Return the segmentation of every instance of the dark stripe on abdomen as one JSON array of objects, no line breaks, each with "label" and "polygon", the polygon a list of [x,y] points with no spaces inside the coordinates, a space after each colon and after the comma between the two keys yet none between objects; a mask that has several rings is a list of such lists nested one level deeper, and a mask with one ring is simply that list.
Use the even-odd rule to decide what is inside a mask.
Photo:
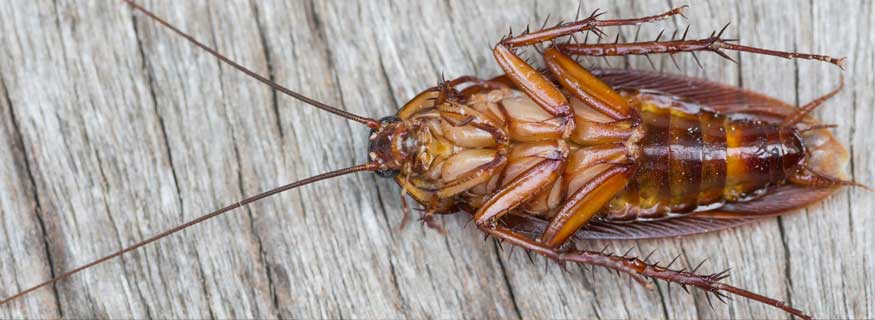
[{"label": "dark stripe on abdomen", "polygon": [[698,207],[698,200],[702,177],[703,148],[704,144],[700,122],[696,115],[686,113],[678,109],[671,109],[671,113],[669,128],[670,135],[669,140],[670,183],[665,187],[669,188],[670,197],[669,201],[670,211],[674,213],[684,213],[692,211]]},{"label": "dark stripe on abdomen", "polygon": [[725,117],[720,115],[708,112],[699,112],[699,118],[703,140],[703,157],[701,170],[702,174],[698,204],[704,206],[723,201],[723,195],[726,178],[726,144]]},{"label": "dark stripe on abdomen", "polygon": [[670,136],[669,126],[670,122],[670,113],[668,109],[649,105],[643,105],[641,110],[642,124],[645,128],[645,133],[639,143],[642,152],[637,162],[638,166],[635,178],[637,183],[639,200],[638,205],[639,209],[638,216],[642,218],[659,218],[669,211],[669,202],[671,195],[669,187],[670,183],[670,154],[668,145]]},{"label": "dark stripe on abdomen", "polygon": [[629,183],[605,208],[603,218],[614,221],[646,220],[667,218],[669,213],[684,213],[705,207],[711,208],[728,201],[742,201],[771,185],[784,183],[788,163],[795,166],[804,155],[802,144],[796,132],[785,132],[783,139],[778,125],[747,119],[732,119],[722,115],[704,111],[693,114],[670,108],[663,108],[648,104],[639,105],[644,135],[637,143],[640,151],[636,156],[637,173]]}]

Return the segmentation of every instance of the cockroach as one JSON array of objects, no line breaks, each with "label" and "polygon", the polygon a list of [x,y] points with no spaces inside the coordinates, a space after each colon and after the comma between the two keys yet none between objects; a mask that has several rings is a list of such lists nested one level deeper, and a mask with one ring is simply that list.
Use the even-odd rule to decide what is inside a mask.
[{"label": "cockroach", "polygon": [[[692,53],[712,52],[731,60],[723,51],[730,50],[794,59],[818,60],[842,67],[844,58],[770,50],[741,45],[722,36],[726,27],[704,39],[673,38],[666,41],[596,43],[563,41],[583,32],[604,36],[603,28],[650,23],[683,14],[686,5],[654,16],[623,19],[603,19],[598,11],[582,19],[504,37],[491,50],[504,74],[487,80],[468,75],[444,82],[415,96],[394,115],[377,120],[357,115],[322,103],[288,89],[236,63],[131,0],[125,0],[133,8],[231,66],[278,91],[320,109],[370,127],[367,163],[311,177],[250,197],[180,225],[67,272],[0,301],[3,304],[211,218],[284,191],[329,178],[367,170],[395,181],[401,187],[404,218],[410,209],[404,199],[407,195],[424,207],[421,221],[443,233],[434,216],[465,211],[473,216],[473,224],[487,236],[563,264],[597,265],[626,275],[646,287],[650,278],[701,289],[721,300],[734,295],[771,305],[803,319],[811,317],[786,303],[724,283],[729,271],[706,274],[651,262],[644,258],[576,248],[577,239],[640,239],[687,235],[724,229],[771,217],[818,202],[844,186],[859,186],[845,174],[846,150],[810,113],[842,89],[843,81],[836,89],[799,108],[757,93],[700,79],[633,70],[586,69],[572,57],[646,55]],[[537,47],[547,67],[537,68],[521,58],[518,51],[527,47]]]}]

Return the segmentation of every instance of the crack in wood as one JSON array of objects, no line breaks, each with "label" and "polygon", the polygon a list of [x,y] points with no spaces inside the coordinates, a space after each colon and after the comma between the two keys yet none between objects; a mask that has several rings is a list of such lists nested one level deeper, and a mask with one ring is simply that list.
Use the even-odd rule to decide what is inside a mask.
[{"label": "crack in wood", "polygon": [[[12,100],[2,77],[0,77],[0,89],[4,93],[4,97],[9,114],[9,122],[11,125],[15,141],[21,149],[20,159],[24,166],[29,185],[27,188],[31,191],[31,196],[35,207],[33,213],[37,220],[44,253],[49,266],[50,278],[55,278],[55,264],[51,253],[50,238],[47,231],[46,222],[43,216],[42,201],[39,195],[38,188],[29,156],[32,152],[29,152],[22,133]],[[58,317],[64,318],[64,310],[61,303],[59,291],[57,285],[53,285],[52,288],[54,302],[58,313]]]}]

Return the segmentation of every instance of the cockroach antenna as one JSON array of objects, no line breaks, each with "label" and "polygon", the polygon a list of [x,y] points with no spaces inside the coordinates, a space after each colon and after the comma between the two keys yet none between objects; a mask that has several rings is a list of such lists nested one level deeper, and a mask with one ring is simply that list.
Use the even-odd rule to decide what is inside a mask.
[{"label": "cockroach antenna", "polygon": [[179,29],[147,9],[143,7],[131,0],[122,0],[134,9],[141,12],[158,23],[184,38],[194,45],[203,49],[221,61],[239,70],[249,76],[267,85],[276,90],[312,106],[353,121],[361,123],[372,129],[380,128],[380,121],[357,115],[328,105],[291,90],[254,72],[247,68],[237,63],[210,47],[197,40],[192,36]]},{"label": "cockroach antenna", "polygon": [[[325,173],[301,180],[254,195],[227,206],[184,223],[98,259],[76,268],[65,272],[55,277],[20,292],[10,297],[0,300],[0,306],[43,287],[48,286],[89,268],[120,256],[209,219],[265,198],[302,186],[323,180],[362,171],[378,171],[382,166],[376,162],[367,163]],[[222,61],[281,92],[285,93],[308,104],[351,120],[359,122],[375,129],[380,127],[379,121],[355,115],[326,105],[285,88],[274,82],[269,80],[234,62],[211,48],[204,45],[144,8],[129,0],[123,0],[128,4],[182,36],[197,46],[209,52]]]},{"label": "cockroach antenna", "polygon": [[291,183],[244,199],[220,209],[194,219],[160,233],[149,238],[76,268],[20,292],[10,297],[0,300],[0,305],[4,305],[18,298],[43,287],[53,284],[84,270],[112,259],[161,239],[167,236],[178,232],[204,221],[268,197],[302,186],[315,182],[352,173],[364,171],[375,171],[379,169],[379,164],[371,162],[366,164],[351,167],[325,173]]}]

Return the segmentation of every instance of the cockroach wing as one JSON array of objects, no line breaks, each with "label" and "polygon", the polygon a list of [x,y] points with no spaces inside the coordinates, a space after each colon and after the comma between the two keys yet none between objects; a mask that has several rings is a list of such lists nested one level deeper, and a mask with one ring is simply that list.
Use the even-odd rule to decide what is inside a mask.
[{"label": "cockroach wing", "polygon": [[700,212],[685,216],[654,221],[639,221],[627,223],[615,223],[604,221],[593,221],[578,232],[575,236],[581,239],[641,239],[680,236],[710,232],[730,228],[760,220],[764,218],[776,216],[788,211],[802,208],[819,201],[834,193],[839,188],[807,188],[796,186],[783,186],[774,189],[760,198],[747,202],[729,203],[716,210]]},{"label": "cockroach wing", "polygon": [[[700,212],[684,216],[654,221],[639,221],[628,223],[593,221],[576,234],[576,238],[589,239],[640,239],[679,236],[708,232],[729,228],[777,215],[788,211],[805,207],[821,200],[835,192],[839,188],[816,188],[787,185],[774,188],[760,198],[745,202],[729,203],[715,210]],[[615,89],[631,89],[661,92],[698,105],[711,111],[726,114],[747,114],[764,121],[779,122],[787,116],[797,112],[797,108],[779,100],[746,90],[701,79],[633,70],[601,69],[592,72]],[[538,224],[532,221],[525,221],[513,226],[519,228],[536,228]],[[805,120],[809,124],[818,124],[810,118]]]},{"label": "cockroach wing", "polygon": [[592,73],[616,89],[646,90],[660,92],[677,97],[685,101],[694,103],[706,108],[711,111],[724,114],[739,113],[763,116],[765,121],[778,122],[784,118],[796,112],[798,108],[777,99],[754,92],[736,87],[691,77],[635,70],[613,69],[595,69]]},{"label": "cockroach wing", "polygon": [[[706,211],[683,216],[651,221],[615,222],[596,220],[590,222],[574,235],[576,239],[600,240],[624,240],[658,238],[690,235],[726,229],[757,221],[764,218],[776,216],[787,211],[801,208],[823,199],[835,192],[838,188],[806,188],[795,186],[783,186],[774,189],[760,198],[747,202],[729,203],[716,210]],[[536,236],[541,234],[549,223],[541,218],[525,215],[506,216],[501,222],[506,226],[518,232]]]}]

